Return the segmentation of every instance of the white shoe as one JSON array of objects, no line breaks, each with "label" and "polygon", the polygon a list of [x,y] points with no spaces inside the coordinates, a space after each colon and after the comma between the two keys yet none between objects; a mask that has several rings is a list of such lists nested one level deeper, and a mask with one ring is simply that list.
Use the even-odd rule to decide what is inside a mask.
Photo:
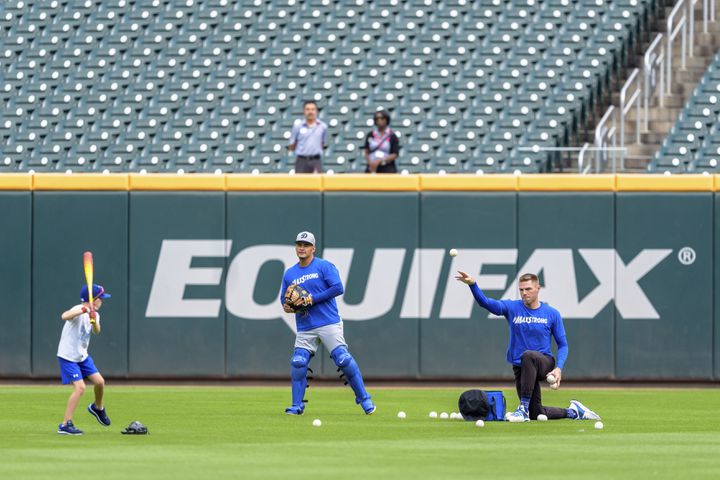
[{"label": "white shoe", "polygon": [[576,400],[571,400],[569,408],[573,410],[578,414],[576,419],[581,420],[600,420],[601,418],[599,415],[588,408],[580,402]]},{"label": "white shoe", "polygon": [[507,415],[506,416],[507,421],[515,423],[524,422],[530,422],[529,415],[526,409],[525,410],[521,404],[515,411]]}]

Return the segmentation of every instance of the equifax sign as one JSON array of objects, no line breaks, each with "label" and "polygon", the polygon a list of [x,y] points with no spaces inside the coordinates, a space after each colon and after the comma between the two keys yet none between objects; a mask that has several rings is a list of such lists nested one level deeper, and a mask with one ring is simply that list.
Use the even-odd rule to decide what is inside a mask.
[{"label": "equifax sign", "polygon": [[[363,299],[360,303],[346,304],[343,297],[336,299],[344,320],[370,320],[388,314],[401,294],[400,318],[429,318],[436,299],[441,294],[439,318],[470,318],[475,301],[465,287],[452,279],[455,270],[461,269],[474,275],[480,288],[489,291],[504,291],[502,298],[517,298],[517,280],[501,274],[483,274],[483,267],[491,265],[516,265],[518,249],[463,249],[460,255],[452,259],[448,277],[441,283],[442,264],[448,258],[444,249],[426,249],[378,248],[374,251]],[[146,311],[146,317],[214,317],[219,315],[222,302],[221,298],[189,299],[183,297],[186,287],[192,285],[219,285],[225,272],[226,278],[225,306],[229,313],[241,318],[255,320],[286,319],[276,300],[266,304],[258,304],[252,297],[260,270],[267,262],[282,262],[287,269],[297,262],[293,247],[286,245],[258,245],[245,248],[232,259],[226,273],[222,268],[192,267],[192,259],[198,257],[229,257],[233,240],[163,240]],[[578,290],[572,249],[538,249],[533,251],[519,271],[543,273],[545,286],[540,297],[555,307],[567,318],[594,318],[609,302],[614,301],[617,310],[624,319],[658,319],[659,314],[638,283],[643,277],[672,253],[672,249],[645,249],[626,263],[614,249],[577,249],[578,253],[598,282],[593,290],[580,298]],[[352,264],[354,248],[325,248],[321,255],[338,267],[344,286],[353,271]],[[412,257],[407,279],[402,278],[406,254]],[[278,296],[281,281],[279,277],[277,282]]]}]

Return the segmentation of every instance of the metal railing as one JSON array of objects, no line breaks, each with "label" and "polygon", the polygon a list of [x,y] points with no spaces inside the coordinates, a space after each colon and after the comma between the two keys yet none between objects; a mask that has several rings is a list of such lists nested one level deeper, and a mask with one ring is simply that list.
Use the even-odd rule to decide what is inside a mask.
[{"label": "metal railing", "polygon": [[[695,8],[699,0],[679,0],[672,9],[666,20],[667,33],[656,35],[643,57],[642,76],[638,69],[633,70],[620,91],[620,107],[610,106],[598,124],[595,131],[595,148],[584,146],[580,157],[584,158],[585,153],[595,150],[596,170],[600,170],[601,164],[613,162],[613,172],[617,167],[618,153],[625,151],[626,140],[625,135],[629,114],[636,106],[635,131],[635,143],[641,143],[641,121],[644,133],[649,131],[650,104],[653,99],[657,99],[656,106],[665,107],[665,96],[672,95],[673,83],[673,69],[687,70],[687,57],[693,57],[695,41]],[[716,4],[718,0],[702,0],[702,18],[703,32],[708,33],[709,22],[716,22]],[[680,65],[673,65],[673,49],[680,36]],[[624,168],[624,153],[620,160],[620,168]],[[587,169],[585,164],[581,170]]]},{"label": "metal railing", "polygon": [[658,34],[650,45],[644,56],[643,69],[643,111],[644,120],[643,123],[644,131],[647,132],[649,127],[649,102],[652,95],[657,93],[658,105],[664,108],[665,69],[663,68],[665,59],[665,45],[663,42],[663,34]]}]

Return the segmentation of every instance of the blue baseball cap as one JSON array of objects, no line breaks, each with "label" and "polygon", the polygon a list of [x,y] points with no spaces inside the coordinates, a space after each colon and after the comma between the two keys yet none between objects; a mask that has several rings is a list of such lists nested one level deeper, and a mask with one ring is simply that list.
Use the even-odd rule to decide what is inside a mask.
[{"label": "blue baseball cap", "polygon": [[[93,299],[101,298],[100,299],[110,298],[111,296],[110,294],[105,292],[104,288],[101,285],[93,284]],[[88,289],[87,285],[83,285],[80,294],[80,298],[82,302],[89,302],[88,293]]]}]

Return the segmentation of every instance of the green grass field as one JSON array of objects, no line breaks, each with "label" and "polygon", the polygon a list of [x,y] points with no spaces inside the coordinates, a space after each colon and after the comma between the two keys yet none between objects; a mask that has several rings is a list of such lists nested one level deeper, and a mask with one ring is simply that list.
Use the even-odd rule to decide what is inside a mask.
[{"label": "green grass field", "polygon": [[[601,389],[544,391],[545,404],[564,406],[575,396],[603,416],[604,430],[594,430],[594,422],[567,420],[518,424],[489,421],[483,429],[468,421],[428,419],[429,411],[457,411],[457,398],[464,388],[418,389],[372,388],[378,411],[370,417],[363,414],[347,388],[313,387],[304,417],[293,417],[282,414],[289,397],[289,388],[219,387],[139,387],[109,385],[106,403],[113,425],[104,429],[84,410],[92,400],[90,387],[75,415],[75,424],[86,432],[81,438],[55,434],[70,388],[57,386],[0,387],[3,433],[0,437],[0,479],[127,478],[240,478],[287,479],[470,478],[521,478],[527,480],[569,478],[716,478],[720,477],[720,422],[716,411],[720,402],[720,389]],[[150,428],[149,436],[126,436],[119,433],[131,420],[140,420]],[[515,406],[514,392],[508,391],[509,408]],[[408,414],[404,421],[396,417],[400,409]],[[320,428],[311,426],[314,418],[323,420]]]}]

